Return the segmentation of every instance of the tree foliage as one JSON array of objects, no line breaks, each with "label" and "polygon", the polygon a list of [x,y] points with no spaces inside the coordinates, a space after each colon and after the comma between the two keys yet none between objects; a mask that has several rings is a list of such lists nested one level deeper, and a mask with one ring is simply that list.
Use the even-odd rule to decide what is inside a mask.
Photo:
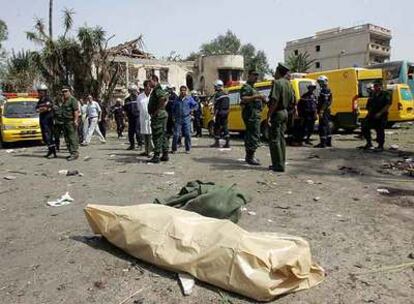
[{"label": "tree foliage", "polygon": [[46,32],[44,21],[38,18],[35,23],[34,31],[26,33],[28,39],[32,41],[41,47],[40,51],[33,52],[32,58],[35,65],[53,94],[57,94],[63,85],[71,85],[74,91],[77,96],[82,96],[86,94],[91,94],[95,97],[104,99],[105,101],[109,99],[119,78],[119,69],[114,65],[113,58],[108,50],[108,41],[113,37],[107,38],[106,32],[99,26],[95,27],[83,26],[78,29],[76,36],[69,36],[72,29],[74,12],[73,10],[65,9],[63,13],[62,24],[62,34],[55,39]]},{"label": "tree foliage", "polygon": [[33,60],[33,52],[23,50],[16,53],[13,50],[11,56],[7,62],[7,72],[5,78],[5,82],[12,85],[8,90],[15,91],[29,91],[33,89],[34,82],[39,75]]},{"label": "tree foliage", "polygon": [[214,39],[207,43],[202,44],[198,53],[191,53],[185,60],[195,60],[198,56],[219,55],[243,55],[244,59],[244,65],[245,71],[252,69],[256,69],[260,73],[262,77],[266,74],[270,72],[268,60],[265,54],[262,50],[257,51],[255,47],[250,43],[242,44],[240,40],[232,31],[228,30],[225,34],[221,34]]},{"label": "tree foliage", "polygon": [[6,23],[2,20],[0,18],[0,81],[3,80],[4,76],[6,72],[6,53],[4,49],[2,47],[2,42],[8,39],[8,31]]},{"label": "tree foliage", "polygon": [[2,20],[0,18],[0,50],[2,47],[2,42],[6,40],[7,40],[8,36],[8,29],[6,23]]},{"label": "tree foliage", "polygon": [[307,52],[300,52],[296,55],[292,53],[288,58],[286,63],[289,68],[290,68],[291,72],[300,73],[307,73],[310,68],[315,61],[311,59],[310,54]]}]

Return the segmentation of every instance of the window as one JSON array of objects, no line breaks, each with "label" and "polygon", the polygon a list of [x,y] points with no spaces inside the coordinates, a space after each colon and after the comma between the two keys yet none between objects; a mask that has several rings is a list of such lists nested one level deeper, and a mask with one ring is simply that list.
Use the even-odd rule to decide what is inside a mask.
[{"label": "window", "polygon": [[401,88],[400,91],[402,100],[405,101],[413,101],[413,98],[411,93],[409,89],[407,88]]},{"label": "window", "polygon": [[321,47],[322,46],[318,45],[316,47],[316,52],[320,52],[321,51]]},{"label": "window", "polygon": [[160,82],[163,83],[168,83],[168,72],[169,72],[168,68],[161,68],[160,71]]},{"label": "window", "polygon": [[238,90],[237,92],[229,93],[230,106],[231,105],[236,105],[240,103],[240,93]]},{"label": "window", "polygon": [[146,79],[150,79],[151,77],[151,76],[155,75],[155,70],[153,69],[146,69]]},{"label": "window", "polygon": [[316,84],[314,82],[308,81],[300,81],[299,84],[299,93],[301,98],[305,93],[309,92],[308,91],[308,86],[312,84]]},{"label": "window", "polygon": [[316,62],[315,64],[315,68],[318,69],[322,68],[321,67],[321,66],[320,62]]},{"label": "window", "polygon": [[295,50],[294,53],[295,56],[298,56],[299,52],[298,50]]},{"label": "window", "polygon": [[4,117],[9,118],[35,118],[39,116],[39,115],[36,111],[36,109],[37,101],[24,101],[20,102],[9,102],[5,104],[4,113]]},{"label": "window", "polygon": [[358,83],[358,94],[360,98],[368,98],[370,95],[367,89],[368,87],[369,86],[375,84],[373,83],[379,80],[377,79],[368,79],[364,80],[359,80]]}]

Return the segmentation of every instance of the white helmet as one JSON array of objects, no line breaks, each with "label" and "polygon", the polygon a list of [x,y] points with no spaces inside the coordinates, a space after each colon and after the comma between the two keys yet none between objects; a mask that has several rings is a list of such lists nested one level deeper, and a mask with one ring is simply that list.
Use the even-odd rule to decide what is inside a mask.
[{"label": "white helmet", "polygon": [[216,80],[214,84],[214,87],[223,87],[224,85],[223,81],[221,80]]},{"label": "white helmet", "polygon": [[48,89],[48,87],[44,84],[43,83],[37,86],[37,91],[47,91]]},{"label": "white helmet", "polygon": [[324,75],[321,76],[317,79],[318,83],[322,83],[324,84],[328,83],[328,77]]},{"label": "white helmet", "polygon": [[138,89],[137,85],[133,84],[132,84],[128,86],[128,91],[138,91]]}]

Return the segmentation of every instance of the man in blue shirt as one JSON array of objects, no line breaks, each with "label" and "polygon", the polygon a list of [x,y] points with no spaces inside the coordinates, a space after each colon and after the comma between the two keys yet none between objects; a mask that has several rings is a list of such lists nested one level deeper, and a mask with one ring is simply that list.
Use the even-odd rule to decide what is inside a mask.
[{"label": "man in blue shirt", "polygon": [[186,153],[190,153],[191,145],[191,113],[198,108],[198,104],[192,97],[187,95],[187,86],[180,86],[180,94],[174,101],[172,105],[172,118],[174,122],[174,131],[172,147],[172,151],[174,154],[177,150],[177,142],[180,135],[184,137],[185,141],[185,145]]}]

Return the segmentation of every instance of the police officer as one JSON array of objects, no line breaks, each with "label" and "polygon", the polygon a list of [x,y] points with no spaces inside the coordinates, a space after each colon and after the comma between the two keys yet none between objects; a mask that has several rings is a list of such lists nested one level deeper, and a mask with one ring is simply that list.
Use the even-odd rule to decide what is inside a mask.
[{"label": "police officer", "polygon": [[197,108],[194,110],[193,115],[194,115],[193,126],[195,133],[195,137],[202,137],[202,106],[201,101],[199,95],[197,91],[192,91],[192,94],[191,94],[193,98],[197,104]]},{"label": "police officer", "polygon": [[[168,93],[162,89],[161,85],[159,83],[159,79],[157,75],[153,75],[150,80],[150,85],[153,90],[150,97],[148,105],[148,112],[151,117],[151,128],[154,147],[154,153],[153,158],[149,161],[153,163],[158,163],[161,161],[165,161],[165,162],[169,160],[168,151],[168,141],[166,131],[168,115],[165,109],[165,106],[168,99]],[[159,157],[162,152],[162,158]]]},{"label": "police officer", "polygon": [[320,91],[319,93],[317,109],[319,120],[319,129],[320,143],[315,147],[320,148],[332,147],[331,115],[332,93],[328,86],[328,78],[325,76],[320,76],[317,81],[320,87]]},{"label": "police officer", "polygon": [[274,77],[275,77],[269,97],[269,101],[268,124],[270,128],[269,135],[270,139],[269,146],[272,164],[269,169],[276,172],[285,172],[286,152],[286,146],[285,135],[288,117],[288,112],[287,110],[294,101],[293,89],[289,80],[285,77],[289,71],[287,67],[280,63],[279,62]]},{"label": "police officer", "polygon": [[80,111],[79,110],[79,103],[74,96],[71,95],[69,87],[65,86],[62,89],[63,99],[53,105],[55,122],[55,140],[60,137],[60,134],[63,133],[68,150],[70,154],[67,158],[68,161],[72,161],[79,158],[79,154],[78,150],[79,146],[79,141],[77,131],[79,120]]},{"label": "police officer", "polygon": [[115,104],[111,109],[111,116],[114,118],[116,125],[117,130],[118,138],[119,139],[123,137],[123,131],[125,127],[125,123],[124,119],[125,119],[124,111],[123,107],[121,103],[121,99],[119,98],[118,97]]},{"label": "police officer", "polygon": [[220,147],[219,141],[222,135],[226,142],[223,148],[230,148],[230,137],[228,129],[228,118],[230,107],[230,102],[228,94],[224,90],[224,84],[222,80],[217,80],[214,85],[214,87],[216,92],[214,96],[214,131],[215,143],[210,147]]},{"label": "police officer", "polygon": [[373,150],[377,152],[381,152],[384,150],[385,136],[385,128],[387,124],[388,118],[388,111],[390,107],[392,102],[390,93],[383,89],[383,85],[381,81],[376,81],[374,85],[373,91],[371,96],[368,100],[366,107],[368,111],[367,117],[364,122],[362,132],[367,142],[367,143],[363,148],[366,150],[372,150],[373,148],[371,136],[371,129],[375,129],[377,135],[377,139],[378,147]]},{"label": "police officer", "polygon": [[54,123],[53,120],[53,103],[47,92],[49,90],[45,84],[42,84],[37,87],[37,89],[39,96],[39,100],[37,104],[36,108],[39,113],[39,118],[42,135],[43,141],[48,147],[48,152],[45,157],[48,158],[52,155],[56,158],[57,157],[56,153],[56,149],[54,141],[53,128]]},{"label": "police officer", "polygon": [[124,110],[127,116],[128,120],[128,137],[130,145],[126,150],[135,150],[135,138],[139,146],[142,147],[142,143],[140,137],[140,124],[139,120],[138,95],[138,87],[135,85],[129,85],[128,91],[130,95],[125,99],[124,106]]},{"label": "police officer", "polygon": [[315,125],[315,122],[317,118],[317,99],[314,93],[317,87],[315,84],[312,84],[307,87],[308,91],[302,96],[298,103],[297,108],[301,126],[300,134],[299,138],[301,142],[304,140],[306,144],[311,144],[310,139],[313,133]]},{"label": "police officer", "polygon": [[248,73],[248,80],[242,87],[240,91],[242,113],[242,117],[246,128],[244,137],[245,143],[245,154],[246,152],[245,161],[251,165],[260,165],[260,162],[253,157],[260,144],[260,127],[263,104],[266,100],[265,96],[260,94],[254,87],[254,85],[258,79],[259,73],[254,70],[250,70]]}]

